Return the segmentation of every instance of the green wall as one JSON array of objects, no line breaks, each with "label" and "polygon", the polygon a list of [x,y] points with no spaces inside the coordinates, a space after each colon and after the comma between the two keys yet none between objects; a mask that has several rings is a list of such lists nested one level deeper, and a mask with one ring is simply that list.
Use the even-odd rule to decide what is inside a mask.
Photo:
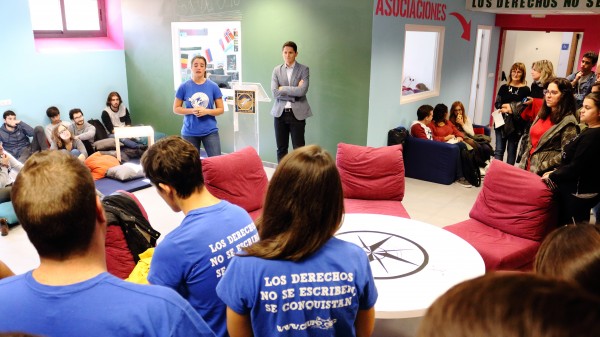
[{"label": "green wall", "polygon": [[[166,0],[159,1],[123,0],[123,20],[128,88],[129,92],[129,106],[140,122],[154,125],[157,130],[172,134],[179,134],[182,117],[172,114],[172,105],[174,96],[171,48],[171,22],[184,21],[208,21],[241,20],[242,24],[243,80],[247,82],[259,82],[269,91],[272,71],[275,65],[282,63],[281,46],[287,40],[294,40],[299,47],[297,61],[310,67],[311,73],[308,97],[314,116],[307,120],[306,142],[319,144],[334,154],[338,141],[365,145],[367,141],[370,67],[371,63],[372,1],[316,0],[295,1],[289,0],[264,0],[188,1]],[[260,155],[264,161],[276,162],[273,120],[270,111],[273,103],[261,103],[259,109]],[[218,117],[223,152],[233,152],[232,116],[230,112]]]}]

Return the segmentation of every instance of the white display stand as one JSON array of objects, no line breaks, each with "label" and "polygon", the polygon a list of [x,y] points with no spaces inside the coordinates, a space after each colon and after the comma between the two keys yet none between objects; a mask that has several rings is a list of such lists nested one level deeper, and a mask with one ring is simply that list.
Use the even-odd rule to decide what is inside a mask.
[{"label": "white display stand", "polygon": [[233,110],[233,123],[234,145],[234,152],[251,145],[260,155],[259,144],[259,117],[258,115],[260,102],[271,102],[271,100],[260,83],[252,83],[243,82],[239,83],[233,83],[233,88],[230,93],[232,97],[235,95],[235,90],[255,91],[255,113],[242,113],[236,112],[235,103],[235,99],[227,101]]},{"label": "white display stand", "polygon": [[148,137],[148,147],[152,146],[154,142],[154,129],[150,126],[131,126],[127,127],[114,127],[114,133],[116,152],[116,156],[120,163],[121,157],[120,145],[119,143],[121,138],[144,137]]}]

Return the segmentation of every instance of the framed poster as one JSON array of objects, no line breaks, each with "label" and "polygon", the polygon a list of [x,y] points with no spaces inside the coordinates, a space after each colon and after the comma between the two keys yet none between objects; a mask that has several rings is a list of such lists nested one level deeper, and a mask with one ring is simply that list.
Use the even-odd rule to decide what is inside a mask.
[{"label": "framed poster", "polygon": [[241,21],[223,21],[219,22],[171,22],[174,80],[174,89],[177,90],[181,83],[191,79],[191,60],[198,55],[205,57],[207,62],[207,76],[221,88],[232,89],[232,82],[242,81],[241,72]]},{"label": "framed poster", "polygon": [[242,113],[256,113],[256,106],[255,91],[251,90],[235,90],[235,102],[234,104],[235,108],[235,112]]}]

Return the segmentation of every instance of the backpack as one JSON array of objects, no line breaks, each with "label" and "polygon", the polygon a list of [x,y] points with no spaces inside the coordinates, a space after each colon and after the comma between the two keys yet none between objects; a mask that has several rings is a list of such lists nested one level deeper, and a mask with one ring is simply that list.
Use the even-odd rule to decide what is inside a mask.
[{"label": "backpack", "polygon": [[400,126],[395,128],[388,131],[388,136],[387,145],[389,146],[391,145],[404,144],[408,136],[408,132],[405,127]]},{"label": "backpack", "polygon": [[465,179],[472,185],[478,188],[481,184],[481,175],[478,164],[477,165],[475,156],[473,152],[468,150],[465,148],[461,148],[460,153],[463,174]]},{"label": "backpack", "polygon": [[152,248],[156,246],[156,240],[160,237],[160,233],[153,228],[143,214],[136,201],[126,195],[117,193],[109,196],[105,196],[102,201],[106,214],[108,226],[115,225],[120,226],[126,240],[128,247],[136,264],[139,260],[139,254],[145,252],[148,248]]},{"label": "backpack", "polygon": [[96,131],[94,141],[96,141],[108,138],[108,133],[105,127],[101,121],[97,119],[91,119],[87,122],[94,126]]}]

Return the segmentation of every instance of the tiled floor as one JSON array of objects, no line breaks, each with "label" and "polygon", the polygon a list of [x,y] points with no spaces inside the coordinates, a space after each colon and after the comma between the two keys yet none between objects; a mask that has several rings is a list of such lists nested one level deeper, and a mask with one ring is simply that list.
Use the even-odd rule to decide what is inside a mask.
[{"label": "tiled floor", "polygon": [[[403,204],[412,218],[441,227],[467,219],[471,207],[480,189],[475,187],[469,188],[462,187],[457,184],[447,185],[437,184],[414,179],[406,178],[405,196]],[[21,226],[13,227],[7,237],[0,237],[0,260],[4,261],[15,273],[21,273],[36,267],[40,263],[37,254],[27,238],[26,234]],[[135,194],[148,212],[151,224],[164,236],[180,223],[183,218],[183,213],[175,213],[162,201],[154,188],[149,188],[135,192]],[[272,175],[273,169],[265,168],[269,176]]]}]

